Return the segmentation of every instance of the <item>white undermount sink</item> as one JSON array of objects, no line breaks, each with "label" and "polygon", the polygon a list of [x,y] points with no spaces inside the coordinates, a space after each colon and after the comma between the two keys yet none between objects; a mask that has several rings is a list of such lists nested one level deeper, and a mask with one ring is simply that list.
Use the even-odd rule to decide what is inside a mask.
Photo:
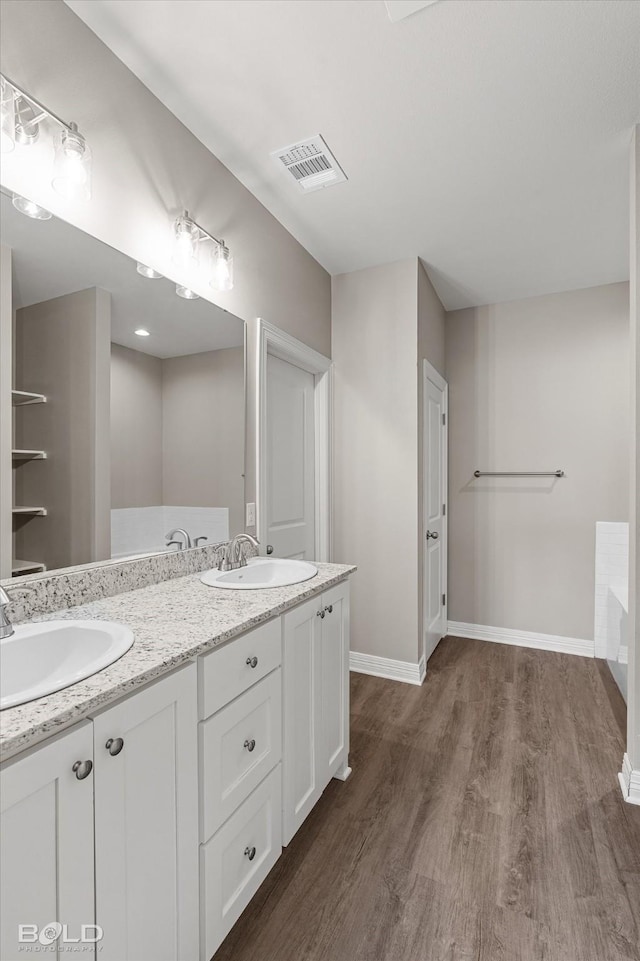
[{"label": "white undermount sink", "polygon": [[317,568],[311,563],[304,561],[275,558],[255,557],[249,559],[246,566],[226,572],[213,569],[202,574],[200,579],[204,584],[220,588],[240,590],[262,589],[287,586],[302,582],[316,576]]},{"label": "white undermount sink", "polygon": [[13,636],[0,641],[0,710],[28,702],[60,690],[86,678],[107,667],[129,650],[135,637],[128,627],[114,622],[94,621],[53,620],[45,622],[16,625]]}]

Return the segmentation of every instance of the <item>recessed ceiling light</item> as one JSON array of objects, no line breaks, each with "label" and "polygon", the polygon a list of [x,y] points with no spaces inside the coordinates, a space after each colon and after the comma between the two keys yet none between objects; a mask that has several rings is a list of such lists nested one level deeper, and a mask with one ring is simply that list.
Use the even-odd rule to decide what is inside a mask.
[{"label": "recessed ceiling light", "polygon": [[139,328],[134,331],[134,333],[138,336],[142,337],[146,337],[150,336],[150,332],[147,329],[143,328]]},{"label": "recessed ceiling light", "polygon": [[180,285],[176,285],[176,294],[184,299],[191,300],[199,299],[199,295],[189,288],[185,286]]},{"label": "recessed ceiling light", "polygon": [[137,261],[137,272],[144,277],[150,279],[162,279],[164,275],[163,275],[152,268],[141,263]]}]

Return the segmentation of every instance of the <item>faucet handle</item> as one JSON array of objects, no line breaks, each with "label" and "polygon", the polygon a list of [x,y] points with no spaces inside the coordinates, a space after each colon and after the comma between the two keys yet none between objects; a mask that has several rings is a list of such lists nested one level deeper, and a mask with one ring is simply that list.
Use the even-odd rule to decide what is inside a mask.
[{"label": "faucet handle", "polygon": [[198,547],[201,541],[208,541],[208,537],[206,536],[199,536],[194,538],[194,547]]}]

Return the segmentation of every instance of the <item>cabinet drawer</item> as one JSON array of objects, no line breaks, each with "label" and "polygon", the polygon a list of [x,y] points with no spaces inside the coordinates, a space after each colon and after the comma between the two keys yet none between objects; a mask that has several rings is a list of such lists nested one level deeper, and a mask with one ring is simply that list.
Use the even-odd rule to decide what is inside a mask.
[{"label": "cabinet drawer", "polygon": [[207,844],[201,846],[201,961],[209,961],[281,854],[281,769],[279,764],[256,789],[230,819]]},{"label": "cabinet drawer", "polygon": [[212,717],[199,724],[199,740],[202,793],[201,798],[201,841],[208,840],[281,759],[281,715],[281,670],[277,669]]},{"label": "cabinet drawer", "polygon": [[281,619],[277,618],[199,658],[199,718],[206,719],[281,664]]}]

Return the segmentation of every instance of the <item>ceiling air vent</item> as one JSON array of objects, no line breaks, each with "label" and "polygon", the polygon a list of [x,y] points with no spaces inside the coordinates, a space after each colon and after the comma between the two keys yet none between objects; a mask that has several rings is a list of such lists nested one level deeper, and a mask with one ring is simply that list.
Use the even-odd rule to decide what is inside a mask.
[{"label": "ceiling air vent", "polygon": [[310,138],[272,152],[271,156],[288,171],[303,192],[308,192],[327,187],[347,180],[346,176],[320,135]]}]

